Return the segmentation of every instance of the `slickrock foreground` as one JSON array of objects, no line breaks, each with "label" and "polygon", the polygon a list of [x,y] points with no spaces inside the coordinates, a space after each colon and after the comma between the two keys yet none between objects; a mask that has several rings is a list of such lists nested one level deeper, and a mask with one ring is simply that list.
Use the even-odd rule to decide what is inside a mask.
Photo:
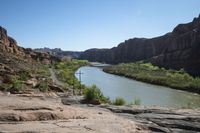
[{"label": "slickrock foreground", "polygon": [[119,133],[142,132],[148,132],[138,126],[132,121],[116,115],[107,110],[98,108],[86,108],[75,106],[70,106],[61,104],[61,99],[55,95],[33,94],[10,95],[0,94],[0,131],[4,133],[4,132],[31,133],[47,133],[52,132],[61,133],[72,132],[74,133],[95,132],[112,133],[110,132]]},{"label": "slickrock foreground", "polygon": [[[109,110],[113,113],[121,117],[131,120],[144,129],[148,129],[150,133],[151,132],[163,132],[167,133],[176,132],[186,132],[190,133],[195,132],[200,132],[200,109],[179,109],[167,108],[155,106],[150,107],[140,106],[122,106],[104,105],[94,106],[90,105],[91,108],[95,108],[100,109]],[[72,98],[63,98],[62,101],[64,104],[75,103]]]},{"label": "slickrock foreground", "polygon": [[49,132],[64,133],[68,132],[77,133],[91,132],[106,133],[118,133],[151,132],[200,132],[200,110],[196,109],[170,109],[158,107],[154,107],[132,106],[133,107],[123,106],[119,107],[110,105],[101,105],[97,106],[89,105],[77,104],[76,98],[66,98],[60,97],[52,93],[46,94],[48,93],[30,94],[24,94],[12,95],[0,94],[0,130],[2,133],[6,132],[29,133],[45,133]]},{"label": "slickrock foreground", "polygon": [[158,107],[143,107],[139,106],[131,107],[121,107],[107,106],[109,107],[102,107],[110,110],[114,113],[118,115],[133,121],[141,124],[145,128],[149,129],[153,132],[164,132],[168,133],[175,132],[186,132],[190,133],[195,132],[200,132],[200,110],[196,109],[170,109]]}]

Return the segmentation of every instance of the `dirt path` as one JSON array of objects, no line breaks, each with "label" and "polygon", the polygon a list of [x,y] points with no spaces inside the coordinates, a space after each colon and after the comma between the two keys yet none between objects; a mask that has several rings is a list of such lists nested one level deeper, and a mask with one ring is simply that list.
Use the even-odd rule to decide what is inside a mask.
[{"label": "dirt path", "polygon": [[49,68],[49,69],[51,76],[52,79],[55,84],[60,86],[63,87],[64,87],[64,83],[63,83],[57,79],[56,75],[53,69],[51,68]]}]

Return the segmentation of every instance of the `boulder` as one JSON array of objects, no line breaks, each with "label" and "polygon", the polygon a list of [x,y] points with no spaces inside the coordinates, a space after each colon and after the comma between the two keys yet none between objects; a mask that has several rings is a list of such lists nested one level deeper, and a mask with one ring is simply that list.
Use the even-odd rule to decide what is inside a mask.
[{"label": "boulder", "polygon": [[49,89],[56,92],[64,92],[64,90],[60,87],[56,85],[49,85]]},{"label": "boulder", "polygon": [[33,87],[36,87],[38,84],[38,80],[34,78],[32,78],[28,80],[25,82],[25,84],[30,85]]},{"label": "boulder", "polygon": [[61,100],[62,104],[66,105],[70,105],[79,104],[84,100],[84,97],[82,96],[70,96],[66,97],[63,97]]}]

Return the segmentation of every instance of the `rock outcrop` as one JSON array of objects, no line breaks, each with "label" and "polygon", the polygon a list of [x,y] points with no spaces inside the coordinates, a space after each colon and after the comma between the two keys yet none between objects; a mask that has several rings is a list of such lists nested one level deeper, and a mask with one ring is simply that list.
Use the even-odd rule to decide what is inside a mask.
[{"label": "rock outcrop", "polygon": [[162,132],[166,133],[179,132],[189,132],[191,133],[200,131],[200,116],[199,118],[200,111],[197,109],[170,109],[158,107],[146,107],[138,106],[128,107],[124,106],[120,107],[114,106],[100,106],[100,107],[108,109],[112,112],[118,115],[138,123],[139,124],[148,129],[152,132]]},{"label": "rock outcrop", "polygon": [[196,75],[200,75],[200,19],[200,15],[198,18],[194,18],[192,22],[185,24],[179,24],[173,31],[162,36],[149,39],[141,38],[137,38],[126,40],[125,42],[121,43],[116,47],[109,49],[93,49],[87,50],[81,54],[80,59],[87,59],[90,61],[95,61],[108,63],[113,64],[131,62],[143,60],[147,60],[158,66],[167,68],[176,69],[178,70],[182,68],[187,71],[191,74]]},{"label": "rock outcrop", "polygon": [[6,53],[8,55],[17,57],[19,59],[24,59],[28,61],[33,61],[31,60],[40,61],[46,64],[52,63],[50,62],[53,60],[58,60],[60,59],[54,56],[53,56],[46,52],[37,52],[29,48],[25,48],[18,46],[16,41],[11,37],[10,38],[7,34],[7,30],[0,26],[0,52],[2,53]]},{"label": "rock outcrop", "polygon": [[198,109],[181,109],[169,108],[154,106],[143,106],[133,105],[125,106],[105,105],[93,105],[89,104],[85,105],[86,106],[80,104],[82,100],[81,97],[63,97],[62,99],[62,103],[66,105],[75,105],[84,106],[84,108],[95,108],[101,110],[101,109],[108,110],[117,115],[135,122],[139,125],[145,129],[147,129],[151,132],[162,132],[166,133],[179,132],[186,132],[191,133],[200,131],[200,110]]},{"label": "rock outcrop", "polygon": [[[41,75],[36,74],[43,69],[44,65],[45,64],[49,64],[56,60],[59,60],[59,58],[53,56],[47,53],[43,52],[37,52],[31,49],[29,49],[18,46],[16,41],[12,38],[7,35],[7,31],[2,27],[0,27],[0,90],[5,91],[9,91],[13,93],[18,93],[19,89],[15,89],[18,88],[14,85],[17,84],[21,84],[21,89],[25,90],[29,88],[30,89],[31,88],[40,87],[40,84],[42,84],[42,82],[47,82],[40,79],[48,79],[45,74]],[[23,88],[22,88],[22,84],[23,84]],[[14,82],[19,82],[17,83]]]},{"label": "rock outcrop", "polygon": [[14,39],[8,36],[7,35],[7,31],[3,28],[0,26],[0,48],[3,52],[7,52],[13,54],[20,55],[21,53],[22,55],[21,50],[22,49],[18,48],[17,43]]}]

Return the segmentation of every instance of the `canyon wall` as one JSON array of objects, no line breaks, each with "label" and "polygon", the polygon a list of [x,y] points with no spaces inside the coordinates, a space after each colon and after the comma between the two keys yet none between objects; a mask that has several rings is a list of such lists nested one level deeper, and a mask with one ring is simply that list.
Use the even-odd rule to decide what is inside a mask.
[{"label": "canyon wall", "polygon": [[121,43],[116,47],[109,49],[90,49],[85,51],[80,55],[80,59],[86,59],[90,61],[95,61],[113,64],[122,63],[133,62],[138,61],[145,60],[149,61],[158,66],[172,69],[176,69],[178,70],[182,68],[188,72],[193,75],[200,75],[200,15],[198,18],[194,18],[192,22],[185,24],[180,24],[176,27],[175,27],[173,31],[162,36],[157,37],[149,39],[143,38],[135,38],[124,41],[126,42]]}]

